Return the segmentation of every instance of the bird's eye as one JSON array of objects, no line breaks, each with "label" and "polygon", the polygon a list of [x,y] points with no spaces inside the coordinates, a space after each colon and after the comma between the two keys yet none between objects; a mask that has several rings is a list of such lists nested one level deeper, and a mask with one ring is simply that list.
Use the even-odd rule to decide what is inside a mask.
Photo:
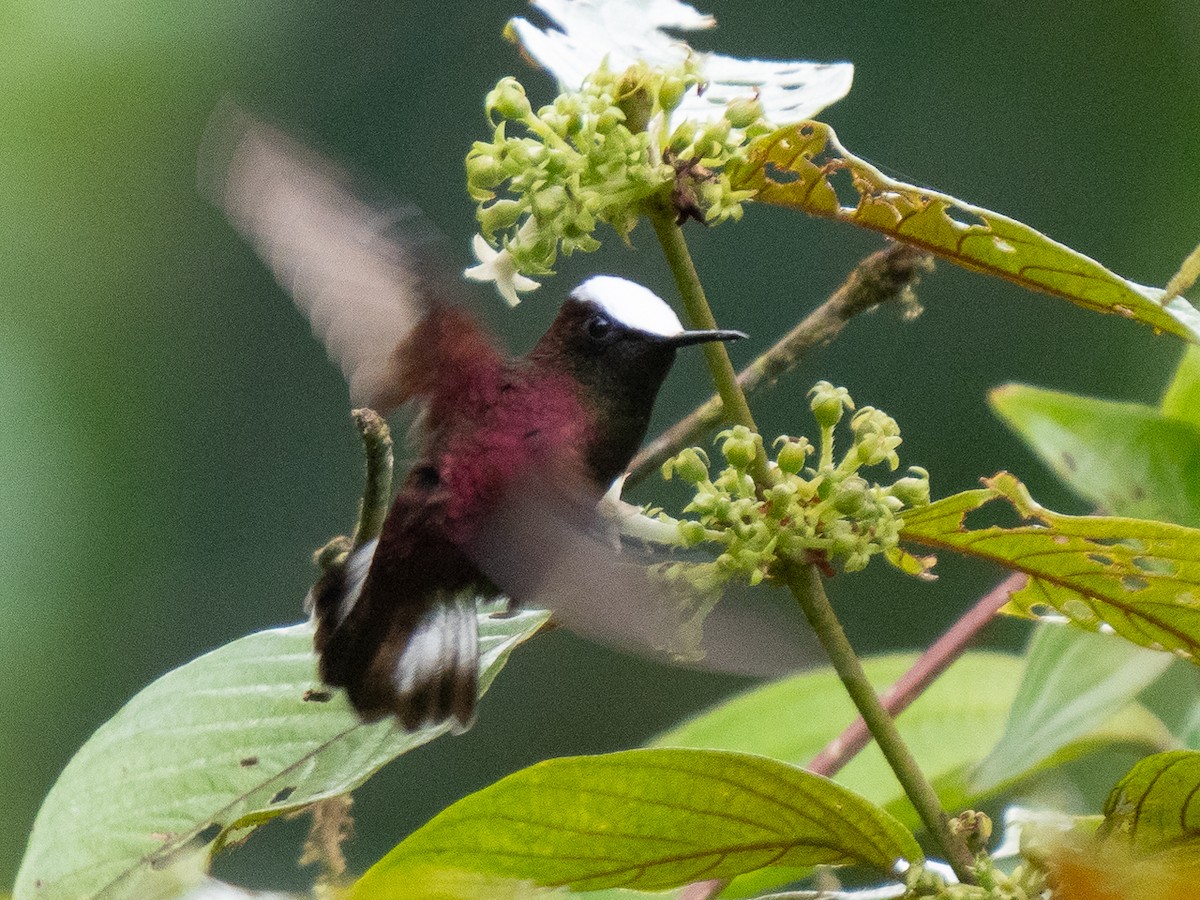
[{"label": "bird's eye", "polygon": [[601,340],[608,336],[612,330],[612,324],[609,319],[601,315],[595,315],[588,319],[585,325],[586,330],[589,337],[595,340]]}]

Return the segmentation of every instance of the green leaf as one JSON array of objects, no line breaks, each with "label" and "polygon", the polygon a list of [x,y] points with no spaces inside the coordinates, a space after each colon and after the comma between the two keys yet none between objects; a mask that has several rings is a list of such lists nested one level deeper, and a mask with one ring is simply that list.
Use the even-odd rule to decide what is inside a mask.
[{"label": "green leaf", "polygon": [[[857,712],[832,668],[825,667],[752,688],[654,738],[651,745],[718,749],[761,754],[803,766],[855,719]],[[896,720],[899,730],[923,770],[943,795],[962,796],[969,769],[985,756],[1002,734],[1004,722],[1024,666],[1018,657],[995,653],[971,652],[964,655]],[[870,744],[836,775],[837,781],[886,809],[912,828],[921,824],[877,746]],[[806,870],[774,868],[738,878],[727,893],[731,896],[747,896],[805,877]],[[901,677],[917,659],[916,654],[893,654],[863,660],[866,673],[877,690],[884,690]],[[947,740],[948,729],[953,730],[954,740]]]},{"label": "green leaf", "polygon": [[[1133,702],[1141,691],[1157,679],[1173,661],[1170,655],[1152,652],[1113,637],[1058,627],[1043,626],[1035,632],[1026,656],[1026,669],[1011,709],[1003,737],[972,774],[971,787],[982,792],[1027,773],[1034,766],[1095,729]],[[1160,747],[1168,746],[1170,737],[1164,726],[1159,733]]]},{"label": "green leaf", "polygon": [[1178,659],[1152,686],[1142,693],[1141,701],[1148,710],[1163,722],[1173,736],[1186,748],[1200,750],[1200,668]]},{"label": "green leaf", "polygon": [[[895,721],[906,743],[947,807],[958,809],[971,807],[987,798],[970,785],[969,774],[1000,740],[1026,664],[1021,658],[1003,654],[973,651],[960,658]],[[656,737],[651,745],[722,749],[768,755],[803,766],[855,718],[856,712],[835,674],[826,667],[753,688]],[[1122,741],[1152,750],[1161,749],[1165,738],[1163,725],[1143,709],[1133,706],[1117,710],[1101,727],[1062,748],[1055,757],[1040,761],[1032,756],[1018,778],[1028,777],[1052,765]],[[919,819],[908,802],[876,745],[870,744],[836,775],[837,781],[888,810],[906,825],[919,828]],[[917,657],[911,653],[868,658],[863,665],[873,685],[882,692],[908,670]],[[748,896],[804,876],[804,871],[781,871],[777,868],[736,879],[727,896]]]},{"label": "green leaf", "polygon": [[922,248],[969,269],[1013,281],[1029,289],[1055,295],[1092,310],[1120,315],[1193,342],[1200,341],[1200,313],[1181,297],[1163,305],[1164,291],[1124,279],[1087,257],[1010,218],[965,203],[950,196],[891,179],[841,146],[831,128],[819,122],[805,122],[777,130],[756,140],[749,148],[749,162],[726,168],[733,190],[755,190],[757,200],[839,220],[877,231]]},{"label": "green leaf", "polygon": [[[16,884],[16,899],[173,896],[202,878],[212,853],[230,839],[239,839],[272,817],[354,789],[391,759],[444,733],[445,726],[409,734],[388,722],[363,725],[340,692],[330,694],[316,679],[311,627],[308,623],[260,632],[243,637],[171,671],[140,692],[90,738],[68,764],[47,797],[37,817]],[[528,610],[503,619],[480,613],[481,687],[486,690],[515,647],[545,624],[547,613]]]},{"label": "green leaf", "polygon": [[1105,820],[1100,833],[1103,837],[1124,839],[1141,852],[1156,852],[1184,845],[1191,848],[1193,867],[1200,858],[1200,751],[1177,750],[1158,754],[1139,761],[1114,788],[1104,807]]},{"label": "green leaf", "polygon": [[[1052,610],[1088,631],[1109,628],[1131,642],[1194,660],[1200,651],[1200,531],[1181,526],[1134,519],[1092,516],[1077,517],[1054,514],[1034,502],[1020,482],[1006,472],[984,481],[985,489],[960,493],[905,514],[900,539],[983,559],[1029,575],[1026,585],[1012,595],[1004,612],[1036,619]],[[964,524],[965,516],[995,499],[1005,499],[1029,525],[968,530]]]},{"label": "green leaf", "polygon": [[[857,711],[830,667],[824,667],[755,687],[731,698],[655,737],[649,746],[720,749],[765,755],[797,765],[805,765],[832,739],[854,720]],[[1000,735],[1024,665],[1017,657],[994,653],[970,652],[964,655],[897,720],[901,731],[925,771],[936,779],[940,771],[982,758]],[[866,673],[877,690],[887,689],[918,659],[915,654],[893,654],[863,660]],[[853,787],[882,805],[901,793],[893,778],[877,784],[855,779]],[[954,721],[965,742],[949,741],[926,730],[922,723]],[[978,749],[975,738],[982,736]]]},{"label": "green leaf", "polygon": [[1126,517],[1161,519],[1192,526],[1200,526],[1200,426],[1167,417],[1158,409],[1147,405],[1114,402],[1021,385],[1007,385],[990,393],[991,405],[1064,482],[1101,509]]},{"label": "green leaf", "polygon": [[649,749],[594,756],[553,759],[522,770],[452,805],[391,851],[364,875],[352,892],[351,899],[447,896],[439,885],[429,888],[429,879],[458,870],[552,887],[592,890],[615,887],[654,891],[707,879],[727,878],[771,865],[866,864],[890,875],[897,860],[920,861],[921,851],[910,833],[889,814],[831,781],[774,760],[736,753],[674,749]]},{"label": "green leaf", "polygon": [[1173,378],[1164,395],[1161,405],[1163,416],[1200,427],[1200,347],[1189,347],[1183,356]]}]

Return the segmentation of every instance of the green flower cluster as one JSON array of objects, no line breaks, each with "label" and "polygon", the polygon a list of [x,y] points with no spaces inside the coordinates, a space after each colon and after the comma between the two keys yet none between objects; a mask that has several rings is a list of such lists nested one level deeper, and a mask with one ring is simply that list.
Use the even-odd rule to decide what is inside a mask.
[{"label": "green flower cluster", "polygon": [[687,199],[710,223],[738,217],[750,191],[732,191],[727,177],[714,169],[743,154],[747,139],[769,131],[756,100],[731,102],[724,117],[708,124],[685,120],[671,126],[671,117],[686,93],[701,81],[690,64],[674,70],[655,69],[641,63],[617,74],[603,67],[588,78],[580,90],[561,93],[553,102],[535,111],[517,79],[504,77],[486,97],[485,108],[495,128],[491,141],[476,141],[466,159],[468,190],[479,205],[477,215],[485,240],[510,255],[518,272],[530,275],[550,275],[559,252],[592,251],[601,246],[593,234],[599,222],[608,223],[625,239],[653,197],[668,203],[678,192],[678,183],[684,180]]},{"label": "green flower cluster", "polygon": [[753,461],[765,453],[762,438],[740,425],[717,436],[726,465],[714,480],[706,452],[696,448],[687,449],[663,465],[664,478],[679,477],[695,486],[695,496],[683,512],[695,514],[693,518],[675,519],[660,513],[661,520],[676,524],[682,545],[717,544],[722,550],[713,562],[698,565],[674,564],[666,573],[669,578],[684,577],[702,591],[718,590],[735,575],[754,584],[775,577],[782,562],[815,563],[825,568],[836,565],[845,571],[863,570],[873,555],[882,554],[907,572],[917,569],[898,546],[903,509],[927,505],[930,498],[928,472],[916,467],[890,485],[871,483],[859,473],[862,468],[887,463],[892,472],[900,466],[896,450],[902,439],[894,419],[872,407],[861,408],[850,417],[851,446],[834,462],[834,429],[854,404],[846,390],[822,381],[810,391],[811,407],[822,433],[816,467],[809,465],[809,458],[818,451],[806,437],[780,436],[774,443],[773,484],[760,488],[749,473]]}]

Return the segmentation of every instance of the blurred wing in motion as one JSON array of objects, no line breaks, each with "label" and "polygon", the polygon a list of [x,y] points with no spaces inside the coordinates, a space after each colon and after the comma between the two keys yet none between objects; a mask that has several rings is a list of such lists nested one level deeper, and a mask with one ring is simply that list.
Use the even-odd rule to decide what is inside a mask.
[{"label": "blurred wing in motion", "polygon": [[347,173],[273,126],[266,125],[226,99],[210,119],[201,151],[198,176],[201,193],[220,208],[270,267],[278,282],[288,291],[347,378],[353,403],[387,413],[400,404],[393,351],[430,308],[456,300],[455,281],[436,250],[440,237],[415,208],[399,204],[378,208],[359,198]]},{"label": "blurred wing in motion", "polygon": [[[678,593],[681,589],[653,578],[648,567],[665,559],[618,551],[603,530],[593,495],[564,476],[541,474],[536,478],[522,479],[508,491],[466,552],[505,594],[519,599],[523,608],[550,608],[556,621],[585,638],[654,660],[755,677],[773,677],[826,662],[817,644],[793,610],[777,609],[758,600],[752,605],[733,604],[726,596],[705,617],[699,657],[678,656],[679,649],[696,649],[687,635],[694,604]],[[757,597],[762,591],[744,591]]]}]

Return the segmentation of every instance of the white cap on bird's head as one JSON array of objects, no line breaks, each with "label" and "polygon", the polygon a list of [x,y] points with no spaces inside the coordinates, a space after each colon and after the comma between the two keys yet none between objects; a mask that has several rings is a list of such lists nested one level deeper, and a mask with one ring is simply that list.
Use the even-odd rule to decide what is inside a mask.
[{"label": "white cap on bird's head", "polygon": [[590,278],[579,285],[570,295],[573,299],[594,304],[613,320],[627,327],[660,337],[669,338],[680,334],[685,330],[677,315],[665,301],[646,287],[621,277],[606,275],[598,275]]}]

